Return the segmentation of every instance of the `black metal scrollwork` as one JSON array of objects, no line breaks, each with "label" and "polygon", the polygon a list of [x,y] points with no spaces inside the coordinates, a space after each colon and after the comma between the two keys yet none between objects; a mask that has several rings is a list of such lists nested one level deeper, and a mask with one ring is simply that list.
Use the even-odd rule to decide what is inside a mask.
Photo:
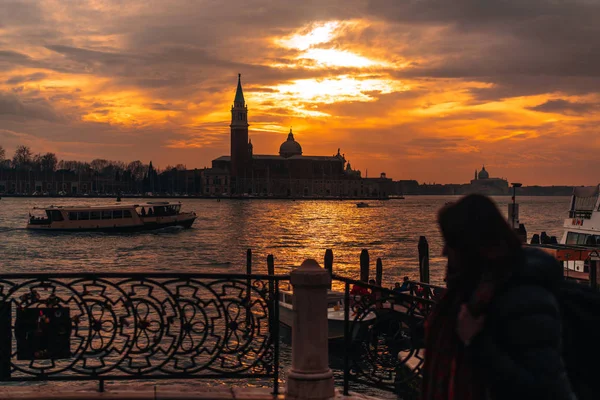
[{"label": "black metal scrollwork", "polygon": [[[179,379],[203,376],[228,377],[277,377],[279,359],[276,350],[278,322],[275,299],[279,280],[287,280],[288,276],[193,274],[55,274],[40,276],[21,274],[0,276],[0,301],[3,305],[0,311],[10,313],[10,317],[0,319],[11,325],[0,330],[10,335],[11,347],[9,357],[0,357],[5,371],[0,379],[17,381],[86,379],[95,380],[128,379]],[[28,348],[41,342],[29,340],[30,335],[47,336],[54,326],[66,325],[60,332],[68,336],[65,351],[55,353]],[[22,316],[39,310],[40,317],[25,324]],[[54,323],[45,314],[59,316],[62,324]],[[14,340],[18,336],[28,340]]]},{"label": "black metal scrollwork", "polygon": [[339,276],[333,278],[346,283],[346,311],[347,326],[345,334],[346,349],[345,362],[345,391],[350,380],[381,389],[398,392],[398,388],[414,385],[416,380],[420,377],[424,359],[423,349],[424,323],[434,304],[434,288],[427,285],[414,285],[411,291],[401,293]]}]

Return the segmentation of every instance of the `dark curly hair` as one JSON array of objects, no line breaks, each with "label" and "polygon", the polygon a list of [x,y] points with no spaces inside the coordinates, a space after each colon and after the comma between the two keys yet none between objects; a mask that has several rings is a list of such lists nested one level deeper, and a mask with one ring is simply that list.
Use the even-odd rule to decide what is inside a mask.
[{"label": "dark curly hair", "polygon": [[449,287],[455,284],[468,291],[472,290],[477,283],[483,280],[499,283],[508,279],[514,269],[518,267],[522,254],[522,246],[520,240],[491,199],[482,195],[472,194],[464,197],[456,202],[447,204],[439,211],[438,222],[446,245],[460,255],[459,265],[449,266],[447,281]]}]

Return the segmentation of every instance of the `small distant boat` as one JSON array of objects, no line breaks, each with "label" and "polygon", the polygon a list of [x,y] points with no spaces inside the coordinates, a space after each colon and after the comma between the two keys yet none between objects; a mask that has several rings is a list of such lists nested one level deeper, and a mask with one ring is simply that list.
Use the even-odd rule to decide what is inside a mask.
[{"label": "small distant boat", "polygon": [[[150,202],[142,204],[117,204],[93,206],[51,206],[43,208],[35,207],[30,215],[26,228],[31,230],[46,231],[81,231],[126,232],[149,230],[173,226],[180,226],[184,228],[190,228],[197,217],[195,212],[181,212],[181,203],[161,202]],[[37,212],[40,216],[35,215]]]},{"label": "small distant boat", "polygon": [[364,208],[369,207],[369,204],[365,202],[360,202],[355,205],[359,208]]}]

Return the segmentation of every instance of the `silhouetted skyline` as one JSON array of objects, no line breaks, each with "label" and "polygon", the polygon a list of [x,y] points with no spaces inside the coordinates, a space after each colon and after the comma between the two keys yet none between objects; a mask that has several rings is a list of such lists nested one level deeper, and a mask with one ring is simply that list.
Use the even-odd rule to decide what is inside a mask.
[{"label": "silhouetted skyline", "polygon": [[254,145],[268,154],[275,154],[291,125],[298,140],[316,155],[330,155],[332,148],[343,147],[357,169],[386,173],[393,178],[445,183],[466,181],[483,163],[498,175],[527,184],[595,185],[600,167],[598,133],[600,102],[600,58],[593,50],[600,46],[599,4],[583,1],[555,3],[549,0],[488,2],[427,0],[413,2],[335,0],[326,2],[256,1],[213,3],[145,1],[89,3],[15,0],[0,3],[0,143],[11,156],[18,145],[28,145],[37,153],[55,152],[59,159],[89,161],[96,158],[115,160],[152,160],[157,166],[184,164],[189,168],[209,167],[212,159],[229,152],[230,109],[238,73],[243,73],[245,99],[252,116],[248,133]]}]

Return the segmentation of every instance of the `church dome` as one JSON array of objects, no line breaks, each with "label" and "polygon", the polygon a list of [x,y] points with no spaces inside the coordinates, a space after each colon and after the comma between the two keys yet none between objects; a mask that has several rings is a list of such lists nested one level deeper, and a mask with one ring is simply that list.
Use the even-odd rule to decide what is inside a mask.
[{"label": "church dome", "polygon": [[280,156],[287,158],[296,155],[302,155],[302,149],[299,143],[295,141],[291,128],[287,140],[281,144],[279,154],[280,152]]},{"label": "church dome", "polygon": [[484,165],[478,175],[478,179],[489,179],[489,174],[486,170]]}]

